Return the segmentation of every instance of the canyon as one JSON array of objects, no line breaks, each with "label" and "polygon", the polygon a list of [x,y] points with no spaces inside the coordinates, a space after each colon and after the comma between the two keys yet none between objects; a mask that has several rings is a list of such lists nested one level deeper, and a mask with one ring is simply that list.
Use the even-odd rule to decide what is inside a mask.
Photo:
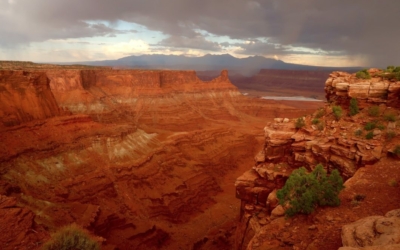
[{"label": "canyon", "polygon": [[[61,226],[75,223],[89,230],[102,245],[102,249],[299,249],[362,249],[367,245],[375,249],[397,229],[377,227],[367,228],[371,221],[397,221],[399,203],[398,184],[400,180],[399,157],[400,81],[384,78],[382,70],[370,69],[371,79],[358,79],[355,74],[336,72],[328,74],[324,87],[326,102],[278,101],[245,96],[231,82],[226,69],[214,78],[194,71],[148,70],[126,70],[101,67],[45,65],[3,63],[0,73],[0,244],[3,249],[39,249]],[[320,207],[312,214],[286,218],[275,193],[282,187],[292,171],[302,166],[311,171],[319,162],[329,172],[337,168],[345,181],[345,188],[340,194],[341,205],[337,207]],[[351,99],[357,100],[360,113],[349,116]],[[289,73],[281,78],[283,89],[294,88],[283,79],[294,77]],[[382,230],[382,237],[363,234],[372,230]],[[342,116],[335,115],[334,106],[342,108]],[[319,84],[315,79],[315,87],[297,87],[314,91]],[[366,130],[367,123],[376,125],[370,130]],[[358,229],[360,236],[347,233]],[[302,126],[296,124],[300,118]],[[266,70],[259,73],[271,74]]]},{"label": "canyon", "polygon": [[76,223],[89,230],[101,240],[103,249],[232,249],[237,217],[240,213],[240,201],[235,198],[235,178],[248,169],[254,156],[264,144],[263,127],[276,117],[294,118],[311,113],[323,103],[285,102],[246,97],[230,82],[227,71],[223,70],[217,78],[207,81],[200,80],[194,71],[140,70],[119,70],[99,67],[39,65],[3,63],[0,74],[0,213],[2,218],[0,244],[5,249],[39,249],[52,233],[64,225]]},{"label": "canyon", "polygon": [[[317,70],[291,70],[269,69],[262,69],[258,71],[249,71],[246,76],[240,71],[230,71],[230,79],[233,84],[239,88],[242,93],[246,93],[250,96],[302,96],[321,100],[325,100],[324,83],[331,72],[323,69]],[[201,71],[197,73],[202,80],[209,80],[218,75],[220,72],[212,71]]]}]

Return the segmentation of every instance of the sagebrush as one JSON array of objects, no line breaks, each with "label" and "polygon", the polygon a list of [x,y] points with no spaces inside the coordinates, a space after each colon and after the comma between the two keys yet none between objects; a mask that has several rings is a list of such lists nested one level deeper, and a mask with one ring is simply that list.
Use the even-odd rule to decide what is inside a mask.
[{"label": "sagebrush", "polygon": [[75,224],[71,224],[60,229],[52,235],[51,239],[43,245],[42,250],[100,250],[100,244],[91,236],[90,236],[89,232],[85,230],[81,227]]}]

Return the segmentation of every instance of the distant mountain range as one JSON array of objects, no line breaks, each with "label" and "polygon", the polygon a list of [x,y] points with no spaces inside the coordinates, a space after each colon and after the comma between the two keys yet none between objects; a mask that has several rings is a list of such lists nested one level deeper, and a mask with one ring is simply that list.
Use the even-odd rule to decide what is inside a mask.
[{"label": "distant mountain range", "polygon": [[172,55],[154,54],[156,55],[150,55],[130,56],[114,60],[80,62],[76,63],[81,64],[99,66],[109,66],[123,68],[134,68],[157,69],[179,69],[188,70],[190,69],[199,71],[210,70],[221,70],[223,69],[236,70],[244,72],[256,72],[261,69],[275,69],[298,70],[318,70],[331,71],[335,70],[352,71],[358,71],[361,67],[325,67],[311,66],[287,63],[280,60],[277,60],[260,56],[253,56],[245,58],[238,58],[234,57],[229,54],[215,55],[208,54],[200,57],[192,57]]}]

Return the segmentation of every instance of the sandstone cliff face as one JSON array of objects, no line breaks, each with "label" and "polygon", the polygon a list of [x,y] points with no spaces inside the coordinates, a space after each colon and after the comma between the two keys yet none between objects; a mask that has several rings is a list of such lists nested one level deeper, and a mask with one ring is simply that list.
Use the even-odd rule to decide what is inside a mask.
[{"label": "sandstone cliff face", "polygon": [[222,72],[221,76],[209,82],[204,82],[198,79],[195,71],[161,71],[139,70],[68,70],[62,71],[56,70],[47,72],[50,82],[50,87],[54,94],[59,105],[66,108],[75,113],[92,113],[102,111],[112,110],[117,104],[123,104],[136,105],[139,99],[157,96],[158,97],[164,96],[165,97],[185,93],[185,95],[206,91],[216,94],[228,93],[233,96],[240,95],[236,88],[229,82],[226,71]]},{"label": "sandstone cliff face", "polygon": [[341,105],[348,106],[350,98],[356,98],[359,102],[361,107],[367,107],[368,105],[381,104],[385,104],[390,107],[400,108],[400,81],[391,81],[383,79],[375,74],[381,72],[376,69],[370,69],[369,71],[372,76],[372,79],[359,79],[355,77],[355,74],[350,74],[343,72],[335,72],[331,73],[325,84],[325,91],[327,100]]},{"label": "sandstone cliff face", "polygon": [[[304,166],[311,171],[317,164],[322,163],[328,172],[337,168],[345,179],[352,177],[359,168],[378,162],[381,158],[394,156],[392,151],[399,142],[397,136],[400,132],[397,122],[390,121],[399,119],[399,93],[397,88],[398,82],[392,82],[376,77],[367,82],[356,79],[355,75],[339,72],[333,72],[327,81],[325,89],[327,98],[330,103],[313,114],[302,118],[304,126],[296,128],[296,119],[289,119],[277,118],[264,128],[265,142],[263,149],[256,155],[254,167],[246,172],[236,180],[236,195],[241,201],[241,222],[237,232],[238,240],[237,245],[238,249],[244,248],[254,235],[258,234],[263,226],[270,223],[275,218],[283,215],[284,210],[278,204],[276,197],[276,190],[281,189],[292,170]],[[349,116],[349,102],[352,97],[357,99],[360,109],[360,113],[354,116]],[[332,110],[333,105],[341,106],[343,110],[342,118],[337,119]],[[379,114],[372,116],[368,111],[371,106],[375,106]],[[368,130],[364,127],[368,124],[374,124],[374,128]],[[389,114],[392,119],[386,119]],[[258,249],[252,247],[247,249]]]},{"label": "sandstone cliff face", "polygon": [[48,78],[44,72],[34,72],[5,70],[0,72],[0,126],[11,126],[37,119],[43,119],[59,115],[60,111],[52,92],[50,90]]}]

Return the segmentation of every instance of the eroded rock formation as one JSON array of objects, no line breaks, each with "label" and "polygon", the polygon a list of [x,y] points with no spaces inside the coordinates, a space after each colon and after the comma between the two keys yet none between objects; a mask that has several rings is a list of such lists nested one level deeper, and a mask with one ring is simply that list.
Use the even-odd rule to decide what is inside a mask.
[{"label": "eroded rock formation", "polygon": [[32,72],[22,71],[2,70],[0,74],[0,127],[5,126],[11,126],[37,119],[43,119],[59,115],[60,111],[52,92],[49,87],[49,80],[44,72]]},{"label": "eroded rock formation", "polygon": [[368,250],[379,249],[400,249],[400,210],[392,210],[385,214],[385,216],[373,216],[364,218],[350,224],[343,226],[342,231],[342,235],[343,247],[339,248],[339,250],[345,250],[364,249]]},{"label": "eroded rock formation", "polygon": [[[257,249],[260,240],[268,230],[263,228],[271,229],[270,222],[283,226],[277,222],[272,222],[278,217],[283,216],[283,209],[278,204],[275,192],[283,186],[291,172],[295,169],[304,166],[311,171],[319,162],[323,164],[328,173],[337,168],[345,179],[352,177],[359,168],[376,163],[384,157],[394,156],[393,149],[400,143],[396,136],[400,131],[393,119],[398,121],[400,113],[398,109],[400,103],[399,98],[400,94],[397,87],[400,82],[390,82],[380,77],[374,77],[367,82],[359,80],[352,74],[341,72],[333,72],[327,81],[325,89],[328,102],[325,107],[308,116],[292,119],[276,118],[264,128],[265,145],[255,157],[255,165],[236,180],[236,195],[241,201],[240,223],[237,232],[236,249]],[[359,102],[360,113],[353,116],[349,115],[350,98],[354,98]],[[332,111],[332,106],[341,106],[343,112],[339,118]],[[377,114],[371,115],[368,109],[376,105]],[[366,128],[367,124],[373,124],[373,128]],[[377,70],[370,70],[371,74]]]},{"label": "eroded rock formation", "polygon": [[353,74],[342,72],[335,72],[331,73],[329,78],[326,81],[325,85],[326,99],[340,105],[349,106],[349,99],[356,98],[359,102],[360,107],[365,107],[369,105],[380,104],[385,104],[390,107],[400,108],[400,81],[383,79],[378,73],[382,74],[383,72],[377,69],[370,69],[368,72],[372,75],[372,79],[359,79]]}]

